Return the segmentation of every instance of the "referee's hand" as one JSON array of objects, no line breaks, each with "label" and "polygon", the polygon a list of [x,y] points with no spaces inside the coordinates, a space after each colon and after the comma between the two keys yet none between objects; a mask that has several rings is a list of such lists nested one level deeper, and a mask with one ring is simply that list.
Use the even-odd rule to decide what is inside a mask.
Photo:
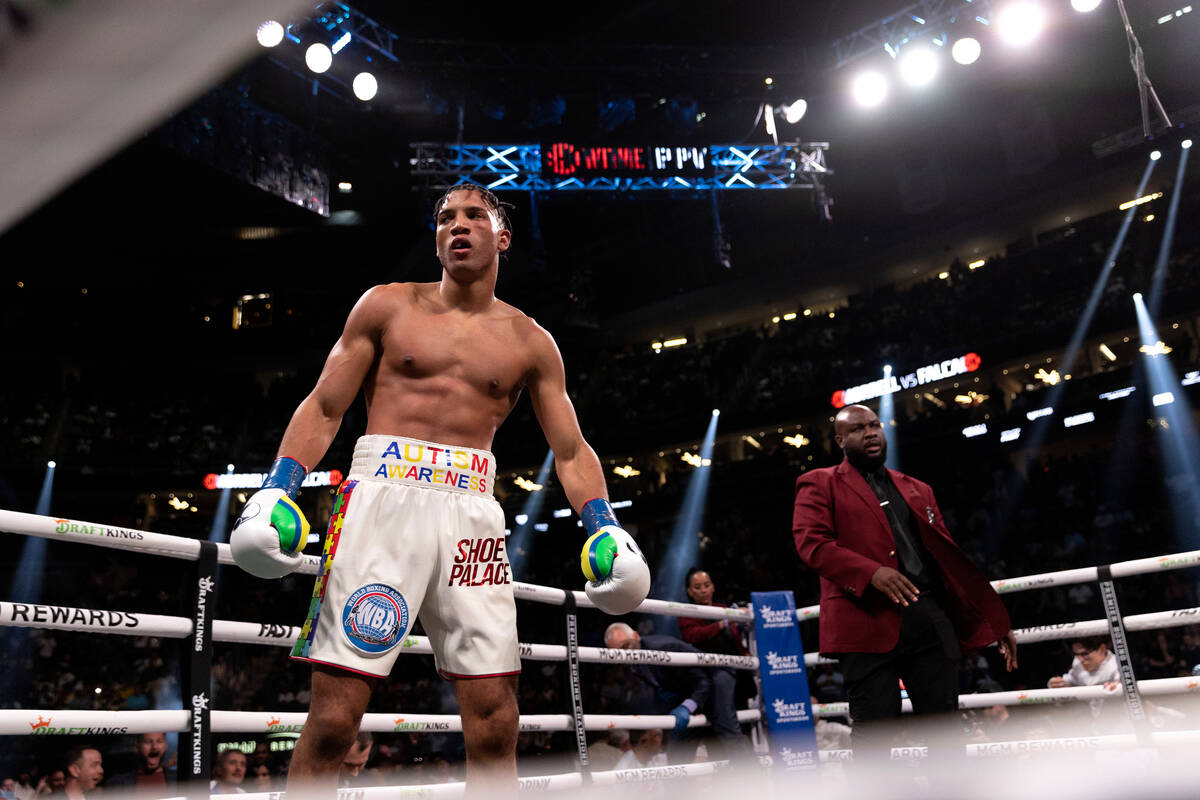
[{"label": "referee's hand", "polygon": [[871,577],[870,584],[894,602],[903,606],[908,606],[910,602],[916,602],[920,591],[911,581],[898,571],[886,566],[881,566]]}]

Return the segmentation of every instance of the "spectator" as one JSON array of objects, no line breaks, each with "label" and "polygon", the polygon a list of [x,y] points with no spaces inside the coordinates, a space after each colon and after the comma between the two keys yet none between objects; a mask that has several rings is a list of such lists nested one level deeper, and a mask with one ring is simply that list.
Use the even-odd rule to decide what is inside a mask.
[{"label": "spectator", "polygon": [[373,736],[369,731],[360,731],[343,761],[339,777],[339,785],[345,787],[365,785],[367,776],[361,774],[370,757],[374,742]]},{"label": "spectator", "polygon": [[[675,732],[682,734],[687,728],[691,715],[703,708],[720,745],[722,757],[731,759],[746,758],[752,754],[749,744],[740,727],[733,704],[733,677],[725,670],[700,667],[675,667],[638,663],[631,667],[630,672],[653,690],[656,701],[652,713],[669,713],[676,718]],[[606,647],[617,649],[646,649],[685,653],[699,653],[695,647],[671,636],[652,634],[643,637],[626,624],[617,622],[608,626],[604,638]],[[689,753],[673,753],[673,759],[686,763],[692,760],[693,745]],[[719,681],[724,684],[721,691],[715,693],[712,686]]]},{"label": "spectator", "polygon": [[654,729],[638,731],[635,735],[635,741],[631,749],[627,750],[616,763],[614,769],[618,770],[662,766],[666,766],[668,762],[666,754],[662,752],[663,738],[662,730]]},{"label": "spectator", "polygon": [[595,742],[588,747],[588,757],[590,766],[593,771],[606,771],[615,769],[618,762],[624,754],[632,748],[630,732],[624,729],[610,729],[605,738]]},{"label": "spectator", "polygon": [[131,771],[113,775],[108,779],[107,786],[125,789],[135,789],[140,793],[144,791],[158,791],[161,795],[161,790],[176,785],[175,768],[166,766],[165,758],[167,749],[165,732],[140,734],[135,746],[139,761],[137,768]]},{"label": "spectator", "polygon": [[245,793],[245,789],[241,787],[245,777],[247,761],[245,754],[235,748],[230,748],[223,751],[218,755],[213,771],[213,779],[210,783],[210,793],[215,794],[236,794]]},{"label": "spectator", "polygon": [[0,800],[16,800],[16,780],[12,778],[5,778],[0,781]]},{"label": "spectator", "polygon": [[269,765],[265,763],[257,763],[250,768],[250,773],[252,791],[257,793],[274,791],[274,780]]},{"label": "spectator", "polygon": [[42,797],[50,795],[62,796],[65,790],[66,782],[66,771],[61,769],[57,769],[50,772],[47,776],[43,776],[39,781],[36,790],[37,796]]},{"label": "spectator", "polygon": [[1106,688],[1113,689],[1119,681],[1118,663],[1114,653],[1110,652],[1106,637],[1082,637],[1071,640],[1070,645],[1074,658],[1068,671],[1060,676],[1051,677],[1046,685],[1050,688],[1062,688],[1076,686],[1091,686],[1103,684]]},{"label": "spectator", "polygon": [[[743,641],[740,626],[726,619],[712,620],[687,617],[679,617],[678,622],[681,638],[686,642],[706,652],[736,655],[747,655],[749,651]],[[693,566],[688,570],[685,580],[685,590],[690,601],[697,605],[718,607],[722,608],[727,607],[722,604],[712,602],[715,588],[708,572]]]},{"label": "spectator", "polygon": [[61,791],[56,791],[49,796],[50,800],[83,800],[88,792],[92,792],[103,778],[102,755],[98,749],[87,745],[74,748],[68,752],[65,759],[64,784]]}]

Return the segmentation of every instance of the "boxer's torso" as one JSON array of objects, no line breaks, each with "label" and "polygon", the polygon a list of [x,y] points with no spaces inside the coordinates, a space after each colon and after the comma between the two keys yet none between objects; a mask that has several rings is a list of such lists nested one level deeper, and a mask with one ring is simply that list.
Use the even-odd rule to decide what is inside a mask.
[{"label": "boxer's torso", "polygon": [[537,331],[536,323],[517,309],[496,299],[485,311],[469,313],[445,304],[438,295],[438,284],[389,284],[381,294],[385,322],[377,333],[376,359],[362,383],[368,410],[366,434],[397,435],[488,450],[497,429],[512,410],[534,365],[529,340]]}]

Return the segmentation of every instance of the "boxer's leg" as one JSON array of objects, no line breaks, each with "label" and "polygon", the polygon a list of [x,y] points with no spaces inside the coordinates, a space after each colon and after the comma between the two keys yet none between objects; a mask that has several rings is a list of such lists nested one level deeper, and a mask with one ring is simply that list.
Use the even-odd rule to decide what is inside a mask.
[{"label": "boxer's leg", "polygon": [[336,791],[338,774],[343,761],[358,733],[362,716],[365,712],[374,681],[363,675],[324,665],[314,665],[313,669],[310,706],[307,719],[293,754],[287,780],[287,789],[299,797],[312,793],[322,793],[332,797]]},{"label": "boxer's leg", "polygon": [[498,677],[456,678],[453,683],[462,723],[467,760],[467,796],[487,795],[494,798],[515,797],[517,792],[516,746],[519,726],[519,715],[516,690],[517,675],[507,675]]}]

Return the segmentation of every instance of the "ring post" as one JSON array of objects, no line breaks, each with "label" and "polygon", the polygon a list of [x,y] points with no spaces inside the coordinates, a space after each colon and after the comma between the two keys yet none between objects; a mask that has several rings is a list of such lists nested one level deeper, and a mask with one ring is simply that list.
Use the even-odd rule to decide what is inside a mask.
[{"label": "ring post", "polygon": [[211,700],[213,639],[212,634],[216,597],[215,577],[217,566],[217,548],[214,542],[201,541],[193,586],[192,634],[183,640],[187,651],[181,661],[186,668],[184,709],[189,712],[189,725],[186,737],[187,747],[180,761],[179,779],[186,782],[185,790],[189,798],[209,798],[211,747],[211,721],[209,705]]},{"label": "ring post", "polygon": [[591,783],[592,779],[588,754],[581,693],[581,685],[579,671],[579,652],[576,607],[576,602],[572,591],[564,590],[564,608],[566,620],[567,642],[568,689],[572,704],[571,724],[574,731],[580,763],[580,772],[585,785]]},{"label": "ring post", "polygon": [[773,770],[778,775],[814,768],[820,763],[803,650],[792,591],[751,592],[755,616],[756,646],[764,698],[762,710],[769,731]]}]

